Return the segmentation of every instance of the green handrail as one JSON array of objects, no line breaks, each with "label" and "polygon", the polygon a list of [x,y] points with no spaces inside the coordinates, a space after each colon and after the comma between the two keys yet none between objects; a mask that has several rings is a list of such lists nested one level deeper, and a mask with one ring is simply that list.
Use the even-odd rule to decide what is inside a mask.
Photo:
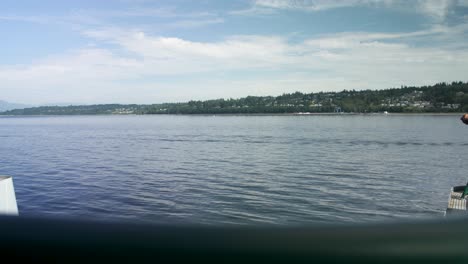
[{"label": "green handrail", "polygon": [[172,263],[178,261],[189,263],[197,262],[210,263],[291,263],[296,262],[339,263],[448,263],[449,261],[464,262],[468,259],[468,219],[462,218],[396,223],[388,223],[361,225],[315,225],[304,227],[230,227],[154,225],[61,220],[55,219],[13,217],[0,217],[0,248],[4,259],[13,259],[16,263],[25,260],[29,262],[66,263],[84,262],[89,263],[110,263],[114,262],[141,263]]}]

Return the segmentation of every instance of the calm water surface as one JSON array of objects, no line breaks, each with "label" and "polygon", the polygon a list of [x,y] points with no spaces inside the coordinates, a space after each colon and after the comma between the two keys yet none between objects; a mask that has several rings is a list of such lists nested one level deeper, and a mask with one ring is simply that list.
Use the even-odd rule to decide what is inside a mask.
[{"label": "calm water surface", "polygon": [[87,219],[166,223],[307,225],[322,222],[360,222],[427,217],[441,217],[446,206],[449,189],[452,185],[464,184],[468,177],[468,128],[462,125],[458,116],[425,116],[379,115],[359,116],[101,116],[0,118],[0,174],[13,176],[21,215],[82,218]]}]

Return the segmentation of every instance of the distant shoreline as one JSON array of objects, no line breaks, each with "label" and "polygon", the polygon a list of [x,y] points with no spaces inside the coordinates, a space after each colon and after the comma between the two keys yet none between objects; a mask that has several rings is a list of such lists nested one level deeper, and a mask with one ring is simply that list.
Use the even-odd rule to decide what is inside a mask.
[{"label": "distant shoreline", "polygon": [[70,117],[105,116],[147,116],[460,116],[464,114],[463,112],[457,113],[387,113],[389,114],[381,113],[336,113],[330,112],[332,113],[228,113],[206,114],[80,114],[46,115],[0,115],[0,118],[28,117]]},{"label": "distant shoreline", "polygon": [[468,111],[468,83],[458,82],[452,82],[451,84],[439,83],[432,86],[394,88],[385,90],[372,90],[331,92],[305,93],[298,92],[276,96],[251,96],[235,99],[216,99],[201,101],[193,101],[174,103],[144,104],[104,104],[57,106],[43,106],[5,111],[0,114],[17,116],[22,115],[112,115],[148,114],[215,115],[315,115],[362,115],[383,114],[387,112],[391,114],[418,115],[443,115]]}]

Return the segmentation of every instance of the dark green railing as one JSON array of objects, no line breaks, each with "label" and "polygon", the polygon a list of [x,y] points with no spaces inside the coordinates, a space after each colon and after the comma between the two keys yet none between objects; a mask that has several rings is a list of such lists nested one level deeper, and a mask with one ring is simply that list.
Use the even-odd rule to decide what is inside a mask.
[{"label": "dark green railing", "polygon": [[2,257],[2,263],[17,263],[24,260],[31,262],[64,263],[80,262],[93,263],[113,263],[117,262],[138,263],[172,263],[176,261],[212,263],[306,262],[375,263],[447,263],[451,261],[462,263],[468,262],[468,219],[462,218],[444,220],[400,223],[393,223],[366,225],[316,226],[298,228],[250,227],[223,227],[144,225],[117,223],[86,222],[52,219],[35,219],[19,217],[0,217],[0,246]]}]

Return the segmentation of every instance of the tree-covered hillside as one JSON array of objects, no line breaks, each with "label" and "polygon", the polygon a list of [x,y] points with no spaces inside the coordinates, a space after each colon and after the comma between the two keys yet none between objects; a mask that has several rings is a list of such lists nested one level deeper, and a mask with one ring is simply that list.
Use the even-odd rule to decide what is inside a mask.
[{"label": "tree-covered hillside", "polygon": [[64,106],[46,106],[18,109],[7,111],[0,114],[5,115],[99,115],[122,114],[132,114],[137,112],[141,113],[144,106],[140,105],[136,105],[106,104],[100,105],[82,105],[74,106],[76,105]]},{"label": "tree-covered hillside", "polygon": [[387,111],[392,112],[457,112],[468,111],[468,83],[454,82],[450,84],[440,83],[432,86],[416,87],[405,87],[382,90],[344,91],[338,92],[303,93],[299,92],[277,96],[250,96],[238,99],[222,99],[202,101],[192,101],[185,103],[162,104],[147,106],[143,111],[147,114],[207,114],[230,113],[286,113],[309,112],[313,113],[334,112],[340,111],[362,113]]},{"label": "tree-covered hillside", "polygon": [[366,113],[387,111],[391,112],[412,113],[435,112],[468,112],[468,83],[458,82],[448,83],[439,83],[433,86],[413,87],[405,87],[382,90],[365,90],[361,91],[345,90],[338,92],[303,93],[299,92],[277,96],[250,96],[238,99],[221,99],[201,101],[192,101],[181,103],[170,103],[147,105],[124,105],[118,104],[75,106],[51,106],[20,109],[3,112],[2,115],[84,115],[107,114],[233,114],[268,113],[289,113],[308,112],[312,113],[343,112]]}]

